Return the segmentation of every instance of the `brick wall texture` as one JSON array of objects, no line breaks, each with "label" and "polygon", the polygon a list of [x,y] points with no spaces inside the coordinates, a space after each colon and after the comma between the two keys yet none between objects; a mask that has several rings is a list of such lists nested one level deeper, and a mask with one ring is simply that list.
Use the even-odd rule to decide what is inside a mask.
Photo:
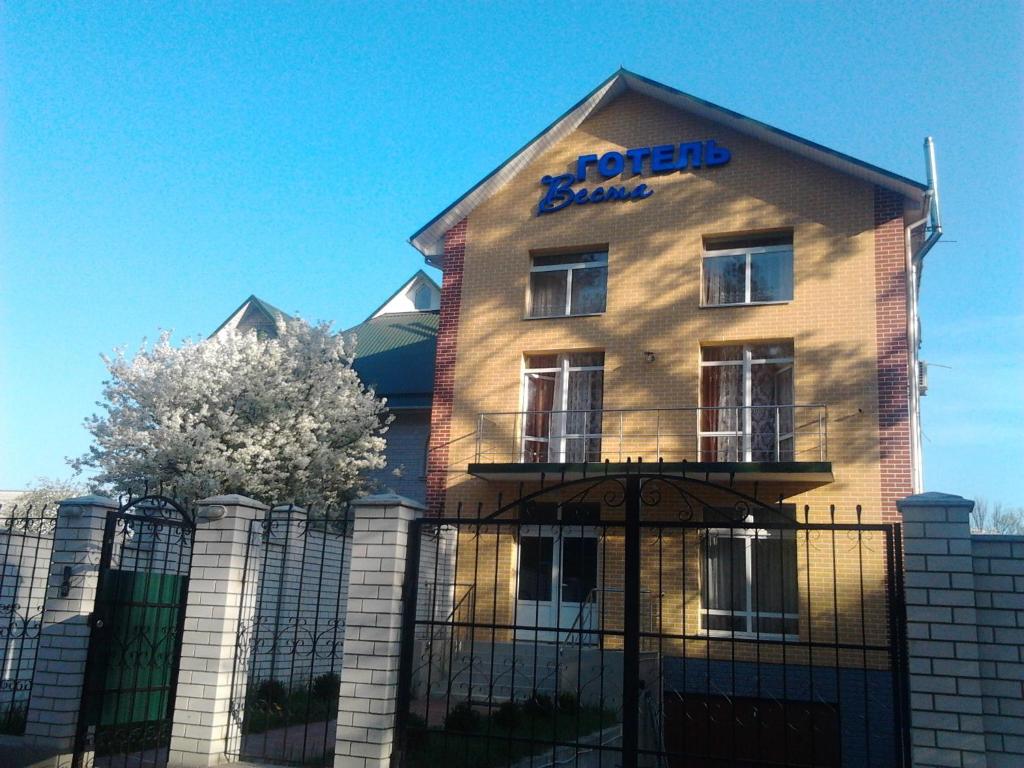
[{"label": "brick wall texture", "polygon": [[462,296],[462,281],[467,229],[467,219],[448,230],[445,237],[444,264],[435,368],[435,381],[431,416],[430,439],[427,464],[426,503],[430,513],[437,515],[442,512],[445,500],[455,385],[456,352],[458,343]]},{"label": "brick wall texture", "polygon": [[986,746],[989,768],[999,768],[1024,765],[1024,536],[973,536],[972,545],[978,647]]},{"label": "brick wall texture", "polygon": [[[44,613],[41,618],[25,733],[27,742],[62,752],[69,752],[74,741],[84,682],[84,671],[91,633],[89,618],[95,599],[99,570],[96,555],[102,544],[107,513],[118,506],[115,501],[96,498],[95,504],[80,500],[60,507],[53,540]],[[66,596],[62,591],[64,567],[72,568],[77,577],[71,581]]]},{"label": "brick wall texture", "polygon": [[373,504],[372,498],[353,505],[355,517],[337,725],[337,739],[334,768],[384,768],[390,765],[393,748],[401,642],[402,591],[410,523],[418,516],[420,510],[400,505]]},{"label": "brick wall texture", "polygon": [[881,482],[880,500],[883,520],[900,520],[894,502],[912,493],[911,442],[909,411],[909,365],[906,255],[902,197],[877,186],[874,191],[874,224],[876,338],[878,382],[878,422]]}]

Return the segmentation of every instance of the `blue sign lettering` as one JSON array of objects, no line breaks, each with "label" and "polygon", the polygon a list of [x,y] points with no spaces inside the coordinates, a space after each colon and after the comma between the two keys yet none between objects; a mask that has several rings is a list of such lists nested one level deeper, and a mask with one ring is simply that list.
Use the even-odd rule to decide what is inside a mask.
[{"label": "blue sign lettering", "polygon": [[643,173],[645,160],[652,175],[726,165],[731,158],[730,150],[717,144],[714,139],[703,142],[689,142],[628,149],[624,152],[610,151],[599,156],[595,154],[582,155],[577,158],[575,172],[543,177],[540,183],[548,187],[538,206],[538,214],[555,212],[571,206],[612,201],[641,200],[651,196],[655,191],[644,182],[629,188],[624,185],[598,186],[590,190],[584,187],[574,189],[572,185],[586,181],[590,168],[595,167],[600,177],[608,179],[628,173],[638,175]]},{"label": "blue sign lettering", "polygon": [[558,211],[572,204],[576,198],[570,184],[577,179],[571,174],[555,176],[544,176],[540,183],[548,185],[548,191],[539,204],[539,213],[545,213]]}]

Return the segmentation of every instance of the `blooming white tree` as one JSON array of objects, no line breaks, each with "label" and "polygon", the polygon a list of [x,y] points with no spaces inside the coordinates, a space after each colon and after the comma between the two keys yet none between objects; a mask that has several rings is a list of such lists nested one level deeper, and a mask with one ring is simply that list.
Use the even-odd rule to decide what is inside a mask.
[{"label": "blooming white tree", "polygon": [[273,503],[298,503],[330,508],[352,497],[361,488],[366,471],[383,467],[384,434],[390,420],[383,401],[361,383],[352,367],[353,343],[323,324],[313,325],[299,319],[280,319],[276,338],[261,338],[254,332],[226,332],[206,340],[175,347],[166,331],[150,349],[144,344],[130,360],[123,349],[103,358],[111,376],[104,384],[102,407],[106,414],[90,416],[85,425],[95,440],[86,454],[70,463],[77,470],[97,470],[95,480],[114,492],[139,491],[143,486],[173,488],[182,500],[193,500],[217,493],[240,493]]},{"label": "blooming white tree", "polygon": [[57,507],[61,501],[87,494],[89,490],[86,485],[70,479],[40,477],[23,493],[18,496],[9,504],[0,506],[0,517],[3,517],[5,512],[24,512],[30,510],[35,512],[48,511],[56,512]]}]

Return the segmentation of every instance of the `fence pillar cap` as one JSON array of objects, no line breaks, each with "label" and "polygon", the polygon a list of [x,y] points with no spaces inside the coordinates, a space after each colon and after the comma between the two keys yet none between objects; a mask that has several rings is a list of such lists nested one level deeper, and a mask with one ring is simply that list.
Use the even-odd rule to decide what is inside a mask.
[{"label": "fence pillar cap", "polygon": [[422,511],[426,511],[427,507],[421,502],[393,493],[382,493],[368,496],[352,501],[352,506],[365,506],[369,507],[382,506],[402,506],[416,510]]},{"label": "fence pillar cap", "polygon": [[300,513],[308,516],[308,511],[306,508],[296,504],[278,504],[271,507],[271,512],[289,512]]},{"label": "fence pillar cap", "polygon": [[927,492],[906,497],[896,502],[897,508],[901,510],[905,507],[934,507],[957,508],[974,508],[974,501],[957,495],[938,492]]},{"label": "fence pillar cap", "polygon": [[249,508],[264,511],[269,509],[268,506],[254,499],[238,494],[225,494],[223,495],[212,496],[198,501],[196,505],[200,507],[209,506],[235,506]]},{"label": "fence pillar cap", "polygon": [[66,499],[59,502],[59,507],[84,507],[88,506],[105,508],[110,509],[118,509],[119,505],[117,501],[108,497],[93,494]]}]

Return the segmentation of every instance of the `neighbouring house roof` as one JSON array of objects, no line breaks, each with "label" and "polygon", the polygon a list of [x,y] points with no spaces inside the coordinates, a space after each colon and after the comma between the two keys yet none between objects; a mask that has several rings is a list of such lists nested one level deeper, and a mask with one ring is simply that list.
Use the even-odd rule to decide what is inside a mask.
[{"label": "neighbouring house roof", "polygon": [[[430,408],[432,400],[438,317],[438,309],[407,311],[395,311],[395,307],[405,305],[412,306],[412,296],[408,302],[394,302],[405,292],[426,285],[437,294],[433,299],[439,299],[440,286],[420,269],[362,323],[345,331],[344,335],[355,335],[357,342],[353,366],[363,383],[373,387],[377,394],[386,397],[390,408]],[[242,327],[264,331],[271,337],[276,336],[276,320],[292,318],[286,313],[252,294],[212,333],[211,338],[226,329]]]},{"label": "neighbouring house roof", "polygon": [[443,238],[445,233],[490,197],[541,154],[575,130],[586,118],[625,93],[632,91],[652,98],[825,165],[834,169],[896,192],[920,206],[928,186],[857,159],[624,69],[620,69],[596,88],[410,237],[409,242],[424,255],[428,263],[443,268]]},{"label": "neighbouring house roof", "polygon": [[376,315],[344,332],[357,338],[356,355],[353,366],[364,383],[373,387],[377,394],[386,397],[390,408],[429,408],[432,401],[434,378],[434,365],[439,316],[437,311],[416,311]]},{"label": "neighbouring house roof", "polygon": [[278,319],[293,319],[290,315],[254,295],[249,295],[210,336],[212,338],[226,328],[234,328],[241,327],[264,331],[272,335],[276,335],[276,327]]},{"label": "neighbouring house roof", "polygon": [[428,274],[421,269],[416,272],[411,278],[385,300],[369,317],[373,318],[383,314],[413,310],[415,302],[415,292],[422,286],[426,286],[430,292],[431,302],[429,307],[416,307],[416,311],[427,311],[439,309],[440,287]]}]

